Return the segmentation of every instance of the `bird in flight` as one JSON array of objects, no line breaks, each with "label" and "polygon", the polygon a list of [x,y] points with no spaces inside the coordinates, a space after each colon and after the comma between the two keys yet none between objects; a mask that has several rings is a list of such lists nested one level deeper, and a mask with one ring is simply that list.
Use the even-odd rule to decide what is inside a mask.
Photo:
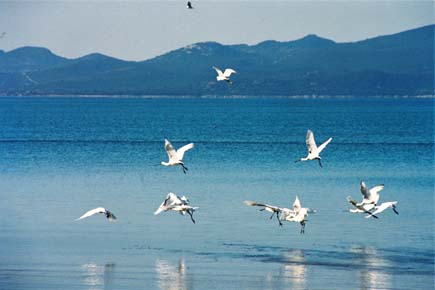
[{"label": "bird in flight", "polygon": [[308,213],[313,213],[317,211],[307,208],[303,208],[297,195],[293,205],[293,209],[265,204],[252,201],[244,201],[245,204],[249,206],[258,206],[263,208],[259,211],[267,211],[273,213],[270,217],[271,220],[275,214],[280,226],[282,226],[282,221],[296,222],[300,223],[301,227],[300,233],[302,234],[305,232],[306,218],[308,215]]},{"label": "bird in flight", "polygon": [[295,161],[296,162],[311,160],[318,160],[320,167],[322,167],[321,158],[319,155],[332,140],[332,138],[330,138],[318,147],[317,146],[315,141],[313,132],[310,130],[307,131],[306,139],[306,143],[308,151],[308,155],[304,158],[301,158]]},{"label": "bird in flight", "polygon": [[6,32],[2,32],[0,35],[0,39],[5,37],[6,36]]},{"label": "bird in flight", "polygon": [[288,210],[282,212],[281,219],[287,221],[300,223],[301,227],[300,233],[303,234],[305,233],[305,228],[307,220],[308,213],[314,213],[317,211],[312,209],[302,207],[299,199],[297,195],[293,204],[293,210],[288,211]]},{"label": "bird in flight", "polygon": [[190,217],[193,223],[195,223],[195,221],[193,217],[193,213],[199,208],[197,207],[193,207],[189,205],[190,203],[189,201],[184,195],[180,197],[171,192],[167,194],[166,198],[161,204],[158,209],[154,212],[154,215],[157,215],[161,213],[161,212],[165,212],[171,210],[180,212],[181,215],[189,214]]},{"label": "bird in flight", "polygon": [[183,159],[185,152],[193,148],[194,148],[194,144],[192,143],[185,145],[177,150],[175,150],[171,143],[170,144],[169,140],[165,139],[165,149],[167,153],[169,158],[169,162],[161,162],[162,165],[167,166],[175,166],[180,165],[182,168],[184,173],[186,174],[188,170],[188,169],[184,164]]},{"label": "bird in flight", "polygon": [[188,10],[189,9],[194,9],[192,5],[191,1],[188,1],[186,6]]},{"label": "bird in flight", "polygon": [[117,219],[115,215],[107,209],[102,207],[99,207],[88,211],[76,220],[77,221],[91,216],[99,213],[103,213],[109,221],[114,221]]},{"label": "bird in flight", "polygon": [[226,81],[230,84],[232,84],[232,82],[230,79],[231,74],[236,73],[236,71],[230,68],[225,69],[224,73],[223,71],[218,68],[213,66],[212,68],[217,72],[218,76],[216,77],[217,81]]},{"label": "bird in flight", "polygon": [[397,201],[389,202],[385,202],[378,205],[378,202],[380,198],[379,192],[384,189],[384,185],[382,184],[373,187],[369,190],[364,181],[361,181],[360,185],[360,189],[363,199],[359,204],[349,196],[347,198],[348,202],[356,208],[354,209],[349,209],[349,212],[354,213],[364,213],[369,214],[365,218],[374,217],[372,218],[378,219],[377,214],[382,212],[391,207],[395,214],[399,214],[396,208]]}]

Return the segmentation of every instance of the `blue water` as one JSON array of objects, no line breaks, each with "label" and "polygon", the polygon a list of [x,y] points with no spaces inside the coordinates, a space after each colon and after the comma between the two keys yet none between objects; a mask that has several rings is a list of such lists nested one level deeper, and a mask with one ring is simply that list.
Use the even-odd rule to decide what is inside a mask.
[{"label": "blue water", "polygon": [[[434,99],[229,99],[63,98],[0,98],[0,289],[385,289],[434,289]],[[363,179],[369,187],[384,182],[381,201],[398,201],[399,216],[388,210],[382,213],[377,220],[346,212],[348,195],[360,200],[359,183]],[[296,195],[300,197],[302,205],[318,210],[309,216],[304,235],[299,234],[299,224],[286,222],[282,228],[265,213],[242,203],[248,199],[290,208]],[[154,216],[154,212],[169,191],[188,196],[193,206],[201,207],[195,214],[197,224],[192,224],[189,218],[170,212]],[[168,168],[159,164],[167,159],[163,146],[165,137],[169,138],[176,148],[193,141],[196,147],[185,154],[185,162],[190,172],[185,176],[180,168]],[[332,136],[332,141],[322,153],[324,167],[320,168],[316,162],[293,163],[306,154],[305,137],[307,129],[313,130],[318,144]],[[73,221],[86,211],[97,206],[107,207],[117,215],[119,221],[110,224],[103,216],[95,216],[79,222]]]}]

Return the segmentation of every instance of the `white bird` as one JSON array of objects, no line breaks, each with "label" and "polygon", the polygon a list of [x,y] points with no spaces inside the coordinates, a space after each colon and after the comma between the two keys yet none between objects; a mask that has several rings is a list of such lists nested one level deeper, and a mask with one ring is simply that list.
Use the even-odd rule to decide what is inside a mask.
[{"label": "white bird", "polygon": [[230,84],[232,84],[232,82],[230,79],[230,77],[232,73],[236,73],[236,71],[230,68],[225,69],[224,73],[223,71],[218,68],[213,66],[212,68],[217,72],[218,76],[216,77],[217,81],[226,81]]},{"label": "white bird", "polygon": [[369,218],[379,213],[380,213],[389,208],[393,208],[391,209],[395,212],[394,213],[398,215],[399,214],[396,208],[397,202],[398,201],[394,201],[392,202],[385,202],[379,205],[374,207],[375,211],[371,213],[368,214],[370,215],[365,216],[365,218]]},{"label": "white bird", "polygon": [[280,226],[282,226],[281,220],[279,218],[280,213],[284,210],[288,210],[289,209],[281,208],[276,206],[260,203],[252,201],[244,201],[245,204],[249,206],[258,206],[263,208],[259,210],[262,211],[264,211],[265,210],[272,213],[272,214],[270,217],[271,220],[275,214],[278,221]]},{"label": "white bird", "polygon": [[186,6],[188,10],[189,9],[193,9],[193,7],[190,1],[188,1]]},{"label": "white bird", "polygon": [[288,208],[275,206],[256,202],[252,201],[245,201],[244,203],[249,206],[257,206],[264,207],[260,211],[265,210],[272,213],[270,218],[271,220],[276,213],[276,216],[280,226],[282,226],[281,220],[282,221],[297,222],[301,224],[301,234],[305,233],[304,232],[306,220],[308,213],[313,213],[317,211],[307,208],[302,208],[299,198],[297,196],[293,204],[293,210]]},{"label": "white bird", "polygon": [[77,221],[91,216],[95,214],[101,213],[105,214],[106,218],[110,221],[113,221],[117,219],[115,215],[111,212],[105,208],[101,207],[100,207],[90,210],[77,219],[75,220]]},{"label": "white bird", "polygon": [[161,162],[162,165],[167,166],[173,166],[180,165],[182,168],[185,175],[188,170],[188,168],[184,166],[183,159],[184,155],[186,151],[191,149],[194,148],[194,144],[190,143],[182,147],[177,150],[175,150],[171,143],[166,139],[165,140],[165,149],[167,153],[169,158],[169,162]]},{"label": "white bird", "polygon": [[381,184],[374,187],[369,190],[366,185],[364,181],[361,181],[360,186],[360,190],[363,196],[363,198],[362,202],[357,205],[370,204],[374,204],[372,205],[376,206],[380,197],[378,193],[384,189],[384,184]]},{"label": "white bird", "polygon": [[371,213],[371,211],[374,207],[374,204],[362,204],[358,203],[349,196],[348,195],[347,199],[349,203],[355,207],[355,209],[349,209],[349,212],[354,213],[366,213],[370,215],[372,215],[370,216],[377,219],[379,218],[375,215]]},{"label": "white bird", "polygon": [[301,227],[301,232],[299,233],[304,234],[305,230],[305,226],[307,221],[306,218],[308,215],[308,213],[315,213],[316,211],[312,209],[302,207],[299,199],[297,195],[293,204],[293,210],[286,211],[282,211],[282,214],[280,219],[283,220],[292,222],[296,222],[300,223]]},{"label": "white bird", "polygon": [[332,138],[330,138],[318,147],[317,146],[315,141],[313,132],[310,130],[307,131],[306,140],[306,144],[308,149],[308,153],[307,157],[303,158],[299,158],[301,159],[294,161],[297,162],[311,160],[318,160],[320,167],[322,167],[321,158],[319,155],[324,149],[332,140]]},{"label": "white bird", "polygon": [[158,209],[154,212],[154,215],[158,215],[162,212],[170,211],[168,210],[176,211],[180,212],[181,215],[189,214],[190,217],[193,223],[195,223],[195,220],[193,218],[193,212],[197,210],[199,208],[197,207],[193,207],[189,205],[190,203],[188,199],[184,196],[180,197],[170,192],[166,197],[166,198],[161,204]]}]

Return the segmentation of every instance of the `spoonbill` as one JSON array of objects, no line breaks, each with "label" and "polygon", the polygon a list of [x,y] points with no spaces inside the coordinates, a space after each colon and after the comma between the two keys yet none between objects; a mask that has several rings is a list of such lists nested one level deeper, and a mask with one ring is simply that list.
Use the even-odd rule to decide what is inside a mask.
[{"label": "spoonbill", "polygon": [[186,174],[188,170],[188,168],[184,166],[183,159],[185,152],[193,148],[194,148],[194,144],[192,143],[185,145],[177,150],[175,150],[171,143],[166,139],[165,140],[165,149],[167,153],[169,158],[169,162],[161,162],[162,165],[167,166],[173,166],[180,165],[182,168],[184,173]]},{"label": "spoonbill", "polygon": [[307,157],[303,158],[301,158],[295,161],[296,162],[311,160],[318,160],[320,167],[323,167],[321,162],[321,158],[319,155],[324,149],[332,140],[332,138],[330,138],[318,147],[317,146],[315,141],[313,132],[310,130],[307,131],[306,140],[306,144],[308,149],[308,153]]},{"label": "spoonbill", "polygon": [[77,219],[75,220],[77,221],[91,216],[96,214],[101,213],[105,214],[106,218],[110,221],[114,221],[116,220],[116,216],[111,212],[107,209],[103,207],[100,207],[90,210]]},{"label": "spoonbill", "polygon": [[213,66],[212,68],[217,72],[218,76],[216,77],[217,81],[226,81],[230,84],[232,84],[232,82],[230,79],[231,74],[236,73],[236,71],[230,68],[225,69],[224,73],[223,71],[218,68]]},{"label": "spoonbill", "polygon": [[244,201],[244,203],[248,206],[258,206],[263,208],[259,210],[261,211],[265,211],[265,210],[272,213],[272,214],[270,217],[271,220],[275,214],[280,226],[282,226],[282,223],[279,217],[279,214],[285,209],[276,206],[260,203],[252,201]]},{"label": "spoonbill", "polygon": [[161,204],[158,209],[154,212],[154,215],[157,215],[161,213],[161,212],[165,212],[170,210],[174,211],[178,211],[181,215],[189,214],[190,217],[193,223],[195,223],[195,220],[193,218],[193,212],[197,210],[199,208],[197,207],[193,207],[189,205],[190,203],[188,199],[184,196],[180,197],[171,192],[167,194],[166,198]]},{"label": "spoonbill", "polygon": [[384,184],[381,184],[374,187],[370,189],[369,190],[364,181],[361,181],[360,186],[360,190],[363,196],[363,198],[362,202],[357,205],[370,204],[376,205],[380,197],[378,193],[384,189]]},{"label": "spoonbill", "polygon": [[393,208],[391,209],[395,212],[394,213],[398,215],[399,214],[396,208],[397,202],[398,201],[395,201],[391,202],[386,202],[382,203],[378,206],[376,206],[374,207],[375,211],[371,213],[368,214],[370,215],[365,216],[365,218],[369,218],[375,215],[376,214],[380,213],[389,208]]},{"label": "spoonbill", "polygon": [[305,233],[305,227],[307,220],[308,213],[315,213],[316,211],[312,209],[302,207],[299,199],[297,195],[293,204],[293,210],[286,210],[282,211],[281,220],[300,223],[301,227],[301,229],[300,233],[303,234]]}]

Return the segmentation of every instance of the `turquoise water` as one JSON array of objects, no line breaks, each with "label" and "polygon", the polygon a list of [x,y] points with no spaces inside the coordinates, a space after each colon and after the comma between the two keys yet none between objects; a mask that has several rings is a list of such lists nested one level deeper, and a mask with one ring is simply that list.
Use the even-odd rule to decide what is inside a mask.
[{"label": "turquoise water", "polygon": [[[434,284],[434,99],[381,99],[369,100],[347,99],[220,99],[72,98],[0,98],[0,289],[432,289]],[[346,199],[348,195],[360,200],[359,183],[362,179],[370,186],[385,183],[381,201],[398,201],[399,216],[388,209],[375,220],[344,212],[349,208]],[[297,193],[303,205],[316,209],[317,213],[309,216],[304,235],[299,235],[299,224],[285,223],[283,229],[265,213],[242,203],[247,199],[290,207]],[[197,223],[175,213],[152,214],[169,191],[186,195],[194,206],[200,207],[195,216]],[[169,168],[159,165],[168,158],[163,148],[165,137],[169,138],[176,148],[193,141],[196,147],[185,154],[185,162],[190,172],[185,176],[180,168]],[[324,167],[320,168],[316,162],[293,163],[306,154],[305,137],[307,129],[313,130],[318,144],[330,137],[334,138],[322,154]],[[86,211],[97,206],[107,207],[119,218],[116,223],[108,223],[102,215],[77,222],[73,221]]]}]

